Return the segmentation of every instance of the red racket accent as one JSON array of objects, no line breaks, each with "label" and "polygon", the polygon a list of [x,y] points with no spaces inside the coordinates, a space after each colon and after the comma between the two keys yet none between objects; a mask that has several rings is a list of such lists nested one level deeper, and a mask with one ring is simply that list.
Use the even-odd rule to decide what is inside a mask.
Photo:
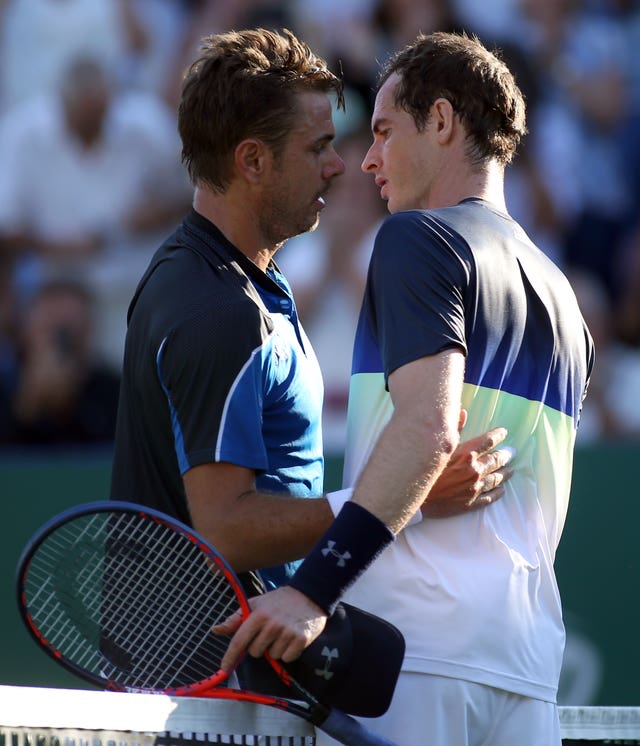
[{"label": "red racket accent", "polygon": [[354,719],[336,710],[329,710],[289,676],[279,663],[270,661],[276,672],[297,697],[290,699],[223,686],[229,674],[219,669],[229,638],[213,634],[212,628],[238,611],[244,619],[252,612],[240,581],[222,556],[191,528],[159,512],[130,503],[102,502],[86,504],[60,514],[40,529],[26,547],[19,561],[16,586],[21,616],[34,639],[53,659],[75,674],[103,688],[118,691],[204,697],[253,702],[291,712],[319,726],[342,743],[355,746],[394,746],[369,732]]}]

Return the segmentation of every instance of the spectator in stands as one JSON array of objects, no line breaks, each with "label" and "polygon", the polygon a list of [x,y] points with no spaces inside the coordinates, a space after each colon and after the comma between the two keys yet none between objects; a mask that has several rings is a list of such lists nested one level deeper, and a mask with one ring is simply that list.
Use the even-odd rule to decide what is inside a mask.
[{"label": "spectator in stands", "polygon": [[612,370],[615,343],[612,322],[613,318],[611,304],[605,288],[598,276],[583,270],[574,269],[567,274],[584,318],[592,334],[597,356],[597,363],[594,367],[589,385],[589,396],[584,400],[577,440],[579,444],[592,443],[602,438],[619,435],[619,429],[615,414],[611,407],[609,383]]},{"label": "spectator in stands", "polygon": [[130,5],[129,9],[130,23],[139,29],[138,33],[145,43],[131,45],[123,63],[118,66],[119,80],[124,87],[131,90],[146,91],[165,99],[173,111],[175,102],[175,92],[169,82],[175,76],[176,58],[179,55],[197,3],[193,0],[126,0]]},{"label": "spectator in stands", "polygon": [[601,279],[596,275],[580,269],[573,269],[568,272],[568,277],[576,294],[582,313],[592,333],[597,353],[597,361],[589,386],[589,395],[585,401],[578,436],[578,443],[583,444],[609,438],[640,437],[640,347],[625,342],[616,332],[616,318],[611,300]]},{"label": "spectator in stands", "polygon": [[120,368],[127,306],[136,283],[157,243],[157,237],[190,204],[190,191],[179,161],[179,147],[174,117],[160,100],[147,94],[120,92],[108,71],[97,59],[83,57],[72,60],[57,95],[37,97],[10,111],[0,123],[0,250],[15,255],[18,300],[28,295],[45,277],[72,272],[91,283],[97,302],[97,338],[103,352],[116,369]]},{"label": "spectator in stands", "polygon": [[634,205],[633,188],[624,162],[633,156],[623,145],[625,132],[630,125],[632,93],[631,80],[627,70],[626,39],[622,22],[613,11],[606,14],[571,0],[520,0],[522,15],[519,40],[537,72],[540,95],[535,116],[530,120],[532,156],[545,180],[562,219],[562,262],[594,273],[602,279],[612,298],[616,293],[615,266],[620,247],[630,226]]},{"label": "spectator in stands", "polygon": [[[289,9],[291,3],[280,0],[233,0],[233,2],[213,2],[209,0],[185,0],[188,11],[185,24],[181,31],[181,42],[167,69],[167,79],[165,85],[165,98],[173,105],[177,106],[179,102],[182,78],[188,67],[200,54],[199,50],[203,35],[222,33],[233,29],[237,30],[260,27],[275,30],[295,27],[295,21]],[[141,2],[155,2],[152,0],[137,0]],[[154,0],[163,3],[167,0]]]},{"label": "spectator in stands", "polygon": [[462,26],[469,31],[473,32],[486,41],[503,41],[516,38],[521,31],[520,23],[521,17],[520,6],[523,0],[484,0],[480,2],[476,0],[449,0],[453,11]]},{"label": "spectator in stands", "polygon": [[6,385],[10,381],[16,366],[16,328],[18,315],[12,285],[12,263],[0,254],[0,385]]},{"label": "spectator in stands", "polygon": [[624,248],[620,270],[621,293],[615,305],[615,333],[623,343],[636,348],[640,355],[640,215],[638,225]]},{"label": "spectator in stands", "polygon": [[136,0],[6,0],[0,31],[0,110],[7,110],[32,96],[55,91],[69,63],[79,55],[91,54],[106,64],[117,68],[119,74],[126,75],[130,55],[141,54],[148,42],[144,28],[140,23],[132,5]]},{"label": "spectator in stands", "polygon": [[375,7],[374,21],[384,45],[384,59],[394,51],[413,41],[417,30],[426,34],[435,31],[453,31],[460,26],[453,4],[451,0],[377,0]]},{"label": "spectator in stands", "polygon": [[[305,0],[238,0],[230,3],[207,0],[0,0],[0,253],[10,265],[9,249],[17,255],[20,302],[53,267],[67,275],[71,268],[92,283],[97,302],[96,333],[107,360],[119,370],[127,306],[134,284],[160,237],[171,227],[173,206],[178,199],[180,216],[191,197],[179,166],[174,111],[182,72],[195,57],[202,34],[258,25],[273,28],[287,26],[310,42],[344,78],[349,118],[358,109],[369,118],[376,62],[384,60],[389,48],[400,46],[403,33],[460,26],[505,50],[511,66],[515,53],[525,65],[515,65],[519,84],[525,90],[531,133],[507,178],[506,189],[510,212],[554,262],[590,272],[603,282],[613,304],[612,334],[632,357],[640,347],[640,271],[633,225],[640,211],[640,65],[636,52],[640,35],[640,5],[634,0],[610,0],[584,3],[568,0],[345,0],[310,3]],[[109,71],[109,101],[104,132],[93,146],[77,148],[62,122],[58,87],[74,59],[89,54]],[[141,205],[131,195],[143,194],[146,217],[129,218]],[[341,135],[341,115],[336,115],[336,130]],[[145,98],[131,95],[134,90],[151,94]],[[11,356],[9,345],[1,357]]]},{"label": "spectator in stands", "polygon": [[7,446],[38,445],[61,446],[111,443],[114,433],[119,385],[119,378],[96,359],[93,349],[92,298],[87,287],[74,281],[56,280],[42,286],[29,305],[18,329],[16,365],[11,376],[0,379],[0,444]]}]

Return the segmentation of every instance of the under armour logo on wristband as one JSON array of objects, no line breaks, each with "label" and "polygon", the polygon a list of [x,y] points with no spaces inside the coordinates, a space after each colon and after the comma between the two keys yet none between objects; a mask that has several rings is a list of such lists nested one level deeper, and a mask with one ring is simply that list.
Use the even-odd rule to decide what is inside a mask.
[{"label": "under armour logo on wristband", "polygon": [[333,659],[337,659],[339,656],[339,650],[336,648],[330,649],[325,645],[322,650],[321,654],[325,659],[325,663],[323,668],[314,670],[315,674],[329,681],[334,676],[334,672],[330,671],[331,666]]},{"label": "under armour logo on wristband", "polygon": [[[380,519],[360,505],[350,500],[345,503],[332,524],[319,542],[310,552],[297,569],[288,584],[312,600],[329,615],[334,611],[341,596],[357,579],[361,574],[395,538],[394,534]],[[351,547],[355,551],[353,556],[350,551],[339,552],[336,547]],[[336,567],[341,572],[331,572],[334,561]]]},{"label": "under armour logo on wristband", "polygon": [[346,560],[351,559],[351,554],[347,551],[341,553],[334,549],[336,541],[329,540],[326,547],[320,551],[325,558],[329,555],[338,558],[337,567],[344,567],[346,564]]}]

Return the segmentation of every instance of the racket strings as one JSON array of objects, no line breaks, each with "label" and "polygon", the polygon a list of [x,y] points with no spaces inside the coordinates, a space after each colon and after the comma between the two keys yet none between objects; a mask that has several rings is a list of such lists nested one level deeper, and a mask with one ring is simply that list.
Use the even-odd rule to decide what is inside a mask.
[{"label": "racket strings", "polygon": [[[220,661],[226,645],[210,633],[211,626],[224,616],[235,600],[235,594],[225,590],[229,582],[220,574],[215,575],[205,556],[187,539],[159,525],[148,524],[145,536],[137,532],[131,539],[135,544],[144,544],[146,550],[141,553],[144,571],[133,577],[125,572],[128,560],[116,554],[115,559],[121,562],[109,573],[118,580],[110,584],[104,599],[103,631],[135,660],[137,650],[149,648],[149,634],[158,653],[157,658],[137,656],[137,667],[144,678],[137,685],[156,689],[161,683],[167,686],[205,678]],[[226,599],[221,612],[219,599]],[[123,626],[125,617],[129,621]]]},{"label": "racket strings", "polygon": [[[225,647],[220,639],[210,633],[211,626],[221,617],[213,602],[214,592],[220,595],[227,582],[220,574],[216,576],[206,558],[190,540],[161,524],[147,523],[142,534],[137,527],[131,539],[128,530],[125,536],[125,552],[115,552],[115,559],[121,558],[123,567],[117,566],[109,574],[119,582],[109,582],[110,589],[103,606],[110,611],[103,624],[108,636],[130,656],[127,668],[130,677],[135,675],[133,685],[145,688],[164,688],[188,684],[205,678],[218,667]],[[124,555],[133,549],[138,553],[135,565],[145,570],[131,583],[131,573],[124,572],[131,560]],[[113,626],[112,620],[119,622],[124,618],[135,619],[134,624]],[[227,593],[226,609],[235,598],[233,592]],[[156,655],[139,655],[141,651],[156,650]]]},{"label": "racket strings", "polygon": [[[95,624],[95,615],[86,613],[87,601],[98,598],[95,585],[98,576],[93,544],[85,540],[88,525],[79,533],[76,526],[71,529],[64,525],[59,531],[48,537],[31,559],[24,585],[24,595],[36,627],[53,647],[88,665],[87,658],[95,649],[95,641],[98,635],[98,628]],[[76,578],[75,588],[70,581],[71,575]]]},{"label": "racket strings", "polygon": [[27,609],[33,608],[33,622],[39,631],[59,653],[82,668],[129,689],[164,689],[191,685],[216,673],[228,641],[211,633],[211,626],[238,610],[239,605],[235,591],[226,576],[190,538],[157,521],[135,513],[98,513],[81,517],[61,527],[42,543],[31,560],[24,585]]}]

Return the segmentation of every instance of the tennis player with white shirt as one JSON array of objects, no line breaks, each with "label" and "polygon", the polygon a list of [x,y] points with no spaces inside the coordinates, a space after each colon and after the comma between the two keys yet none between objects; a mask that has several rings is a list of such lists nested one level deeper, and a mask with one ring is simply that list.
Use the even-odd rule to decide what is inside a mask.
[{"label": "tennis player with white shirt", "polygon": [[[593,362],[593,344],[568,281],[508,214],[503,188],[504,171],[526,130],[524,100],[508,68],[476,40],[461,35],[439,33],[419,38],[392,58],[382,70],[372,121],[373,141],[361,167],[374,177],[391,214],[377,234],[354,349],[344,483],[356,487],[327,532],[286,586],[252,601],[254,612],[235,634],[222,666],[229,666],[242,648],[290,660],[318,634],[339,597],[398,625],[407,642],[406,658],[390,711],[367,726],[403,746],[472,746],[555,746],[561,743],[556,698],[564,641],[563,614],[552,564],[567,512],[576,429]],[[469,414],[461,436],[465,439],[501,423],[510,431],[506,442],[517,452],[505,498],[482,510],[440,519],[412,519],[457,445],[460,403]]]}]

